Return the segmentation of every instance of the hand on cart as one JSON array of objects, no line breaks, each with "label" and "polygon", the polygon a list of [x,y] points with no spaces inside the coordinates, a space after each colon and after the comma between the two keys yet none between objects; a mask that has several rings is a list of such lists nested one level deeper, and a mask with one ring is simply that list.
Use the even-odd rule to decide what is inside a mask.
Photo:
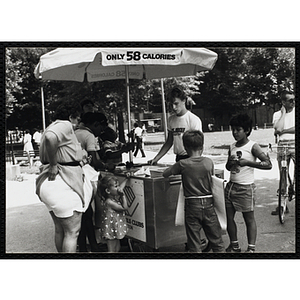
[{"label": "hand on cart", "polygon": [[157,160],[154,159],[156,158],[153,159],[148,161],[147,163],[150,165],[157,165]]}]

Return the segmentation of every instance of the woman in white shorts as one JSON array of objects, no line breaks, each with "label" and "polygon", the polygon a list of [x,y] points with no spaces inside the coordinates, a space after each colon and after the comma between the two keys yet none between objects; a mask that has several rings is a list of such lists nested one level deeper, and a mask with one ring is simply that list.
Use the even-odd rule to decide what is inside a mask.
[{"label": "woman in white shorts", "polygon": [[87,209],[92,195],[92,190],[88,189],[86,184],[84,184],[84,173],[80,163],[83,158],[83,152],[80,144],[75,135],[73,126],[78,124],[80,112],[77,108],[72,108],[61,105],[56,111],[56,120],[47,127],[41,139],[40,150],[40,158],[43,165],[42,170],[36,181],[36,192],[42,202],[47,206],[55,225],[55,244],[58,252],[76,252],[78,234],[80,230],[82,213]]}]

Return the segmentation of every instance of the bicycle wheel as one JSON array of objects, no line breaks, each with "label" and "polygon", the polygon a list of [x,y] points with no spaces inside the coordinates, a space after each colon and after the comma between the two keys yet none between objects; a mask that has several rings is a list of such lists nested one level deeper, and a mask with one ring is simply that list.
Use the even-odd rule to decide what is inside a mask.
[{"label": "bicycle wheel", "polygon": [[279,220],[282,225],[284,222],[285,215],[288,197],[287,188],[287,171],[285,167],[282,167],[281,173],[280,176],[280,184],[278,200]]}]

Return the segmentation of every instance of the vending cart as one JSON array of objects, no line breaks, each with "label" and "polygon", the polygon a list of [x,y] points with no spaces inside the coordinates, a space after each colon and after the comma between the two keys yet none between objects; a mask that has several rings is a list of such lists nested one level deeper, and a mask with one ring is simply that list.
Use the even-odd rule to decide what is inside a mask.
[{"label": "vending cart", "polygon": [[[169,178],[165,178],[161,175],[167,167],[163,165],[149,166],[150,174],[134,175],[139,168],[133,168],[129,170],[123,169],[117,169],[113,174],[118,178],[120,183],[126,184],[123,189],[126,197],[129,209],[126,214],[126,219],[128,227],[127,237],[131,246],[131,241],[144,245],[148,249],[157,250],[162,247],[166,247],[186,243],[185,225],[179,226],[175,226],[175,218],[181,180],[181,175],[173,176]],[[223,177],[223,170],[215,170],[216,175]],[[131,173],[128,179],[128,173]]]}]

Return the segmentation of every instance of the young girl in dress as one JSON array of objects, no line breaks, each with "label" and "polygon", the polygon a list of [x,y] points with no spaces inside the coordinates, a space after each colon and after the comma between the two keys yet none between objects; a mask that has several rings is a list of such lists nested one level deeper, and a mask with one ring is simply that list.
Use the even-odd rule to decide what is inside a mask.
[{"label": "young girl in dress", "polygon": [[127,232],[127,227],[125,215],[125,212],[128,208],[127,202],[122,189],[121,189],[117,178],[109,175],[102,178],[99,183],[97,192],[96,197],[101,198],[102,209],[101,210],[101,218],[100,229],[101,237],[107,241],[108,252],[119,252],[121,247],[120,240],[124,238]]}]

